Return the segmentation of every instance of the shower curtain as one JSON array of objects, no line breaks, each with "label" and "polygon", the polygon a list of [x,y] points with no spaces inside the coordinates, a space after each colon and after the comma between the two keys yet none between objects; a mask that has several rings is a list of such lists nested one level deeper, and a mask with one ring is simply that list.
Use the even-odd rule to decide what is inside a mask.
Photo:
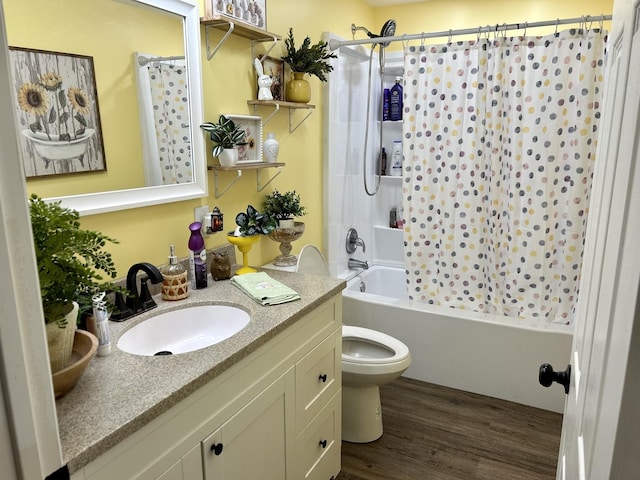
[{"label": "shower curtain", "polygon": [[139,68],[138,77],[139,104],[143,142],[143,150],[145,177],[145,185],[149,186],[188,183],[193,182],[193,173],[190,148],[190,133],[186,73],[184,65],[164,62],[153,62]]},{"label": "shower curtain", "polygon": [[600,115],[606,41],[605,34],[597,30],[572,29],[547,36],[482,39],[431,46],[407,46],[405,52],[403,148],[404,158],[403,203],[405,214],[404,238],[408,288],[411,299],[435,304],[528,319],[570,324],[577,297]]}]

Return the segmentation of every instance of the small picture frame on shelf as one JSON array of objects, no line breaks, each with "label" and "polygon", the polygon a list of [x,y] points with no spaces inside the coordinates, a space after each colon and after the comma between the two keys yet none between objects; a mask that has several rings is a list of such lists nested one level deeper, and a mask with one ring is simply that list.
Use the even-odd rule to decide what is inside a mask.
[{"label": "small picture frame on shelf", "polygon": [[235,22],[239,22],[266,31],[266,0],[205,0],[205,17],[209,18],[221,16]]},{"label": "small picture frame on shelf", "polygon": [[238,164],[242,164],[263,163],[262,132],[262,118],[258,116],[236,115],[230,114],[224,114],[245,132],[245,140],[243,144],[239,146]]},{"label": "small picture frame on shelf", "polygon": [[284,101],[284,62],[280,59],[268,56],[264,57],[261,54],[260,59],[263,65],[263,70],[265,74],[270,76],[272,80],[272,84],[270,88],[273,100],[280,101]]}]

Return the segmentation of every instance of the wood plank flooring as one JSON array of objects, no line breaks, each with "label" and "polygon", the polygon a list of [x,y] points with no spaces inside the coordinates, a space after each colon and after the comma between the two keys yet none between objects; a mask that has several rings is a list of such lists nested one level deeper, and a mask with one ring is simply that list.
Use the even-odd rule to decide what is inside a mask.
[{"label": "wood plank flooring", "polygon": [[400,378],[381,388],[384,434],[379,440],[368,444],[342,443],[342,470],[336,480],[554,480],[560,439],[562,415],[514,403],[404,378]]}]

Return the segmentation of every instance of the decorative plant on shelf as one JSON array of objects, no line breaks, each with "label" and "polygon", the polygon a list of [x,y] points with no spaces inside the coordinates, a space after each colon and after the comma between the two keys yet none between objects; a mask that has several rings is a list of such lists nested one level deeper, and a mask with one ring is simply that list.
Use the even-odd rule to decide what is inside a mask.
[{"label": "decorative plant on shelf", "polygon": [[317,76],[323,82],[327,82],[326,73],[332,72],[333,68],[328,60],[331,58],[337,58],[337,55],[328,51],[328,43],[320,41],[312,45],[308,36],[304,39],[302,44],[298,49],[296,46],[292,28],[290,28],[288,36],[285,40],[286,54],[280,58],[288,64],[293,72],[302,73],[306,73]]},{"label": "decorative plant on shelf", "polygon": [[289,191],[282,193],[276,189],[270,194],[265,195],[264,206],[264,212],[270,216],[275,218],[280,221],[302,216],[306,215],[306,208],[301,205],[300,195],[295,192],[297,191]]},{"label": "decorative plant on shelf", "polygon": [[[34,241],[44,319],[47,326],[49,349],[53,372],[65,367],[71,354],[73,335],[78,317],[78,311],[88,311],[91,307],[91,298],[95,293],[111,291],[125,291],[110,281],[104,281],[99,272],[103,272],[111,279],[115,278],[117,273],[110,253],[103,250],[107,242],[117,243],[117,241],[99,232],[81,229],[78,211],[61,207],[60,202],[47,203],[36,195],[32,195],[29,200],[31,224]],[[54,341],[51,336],[58,336],[66,330],[71,338],[61,342],[65,345],[65,352],[60,355],[52,351]]]},{"label": "decorative plant on shelf", "polygon": [[[231,119],[224,115],[220,115],[218,123],[206,122],[199,126],[204,130],[209,133],[210,138],[215,144],[212,151],[212,155],[219,158],[222,166],[234,166],[237,162],[237,151],[236,146],[245,143],[245,131]],[[228,155],[234,156],[232,152],[235,152],[235,162],[233,158],[226,158],[224,159],[220,156],[226,151]],[[226,165],[223,163],[231,163]]]},{"label": "decorative plant on shelf", "polygon": [[264,235],[268,234],[276,228],[276,220],[266,213],[261,213],[251,205],[248,205],[246,212],[241,212],[237,214],[235,221],[238,227],[236,230],[236,236],[243,236]]},{"label": "decorative plant on shelf", "polygon": [[327,80],[326,74],[334,70],[328,59],[335,58],[338,56],[328,50],[328,44],[322,40],[312,45],[308,36],[303,40],[302,44],[298,49],[296,46],[292,28],[290,28],[288,36],[285,40],[286,54],[280,58],[290,66],[294,78],[287,82],[285,89],[286,99],[294,102],[305,103],[309,101],[311,96],[309,83],[303,77],[305,73],[318,77],[321,81],[326,82]]}]

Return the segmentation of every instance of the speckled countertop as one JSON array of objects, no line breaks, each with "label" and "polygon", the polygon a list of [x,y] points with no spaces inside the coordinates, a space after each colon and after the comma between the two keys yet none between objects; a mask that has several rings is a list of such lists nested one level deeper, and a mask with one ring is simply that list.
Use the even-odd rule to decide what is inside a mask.
[{"label": "speckled countertop", "polygon": [[[63,458],[71,472],[78,470],[232,366],[319,305],[340,292],[346,284],[341,280],[273,270],[267,270],[271,277],[295,289],[301,296],[300,300],[280,305],[263,307],[226,281],[213,282],[209,277],[209,288],[200,290],[192,290],[188,299],[176,302],[157,300],[158,308],[122,323],[110,322],[112,347],[112,355],[93,358],[75,388],[56,403]],[[249,312],[252,317],[247,327],[228,339],[198,351],[171,356],[154,357],[138,356],[126,353],[117,348],[116,342],[124,332],[145,319],[164,311],[211,303],[237,306]]]}]

